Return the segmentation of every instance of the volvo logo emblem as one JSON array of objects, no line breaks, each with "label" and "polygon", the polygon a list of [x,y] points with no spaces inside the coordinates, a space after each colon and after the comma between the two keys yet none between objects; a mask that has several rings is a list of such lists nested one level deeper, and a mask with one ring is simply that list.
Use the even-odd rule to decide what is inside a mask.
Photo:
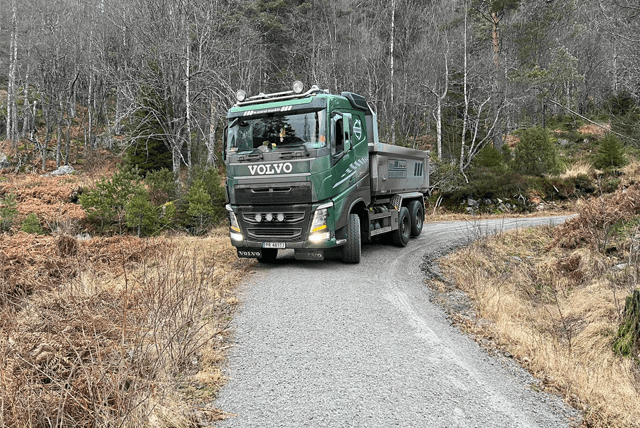
[{"label": "volvo logo emblem", "polygon": [[248,167],[251,175],[271,175],[283,173],[292,173],[293,167],[291,163],[287,162],[287,163],[272,164],[250,165]]},{"label": "volvo logo emblem", "polygon": [[354,122],[353,126],[353,130],[357,140],[360,140],[362,135],[362,131],[361,122],[358,118]]}]

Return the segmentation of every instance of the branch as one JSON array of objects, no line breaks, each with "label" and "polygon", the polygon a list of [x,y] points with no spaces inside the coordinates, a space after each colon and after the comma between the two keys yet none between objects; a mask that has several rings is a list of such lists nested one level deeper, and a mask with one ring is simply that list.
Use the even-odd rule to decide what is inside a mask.
[{"label": "branch", "polygon": [[593,121],[565,106],[559,103],[554,100],[548,100],[558,106],[563,108],[573,114],[599,127],[620,137],[636,142],[640,142],[640,140],[621,134],[605,127]]}]

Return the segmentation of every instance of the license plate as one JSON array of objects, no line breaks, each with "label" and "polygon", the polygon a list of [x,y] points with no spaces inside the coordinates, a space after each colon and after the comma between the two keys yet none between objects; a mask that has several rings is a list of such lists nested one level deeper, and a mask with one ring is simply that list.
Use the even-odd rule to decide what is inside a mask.
[{"label": "license plate", "polygon": [[267,242],[263,243],[263,248],[269,248],[284,249],[285,247],[285,243],[273,242]]}]

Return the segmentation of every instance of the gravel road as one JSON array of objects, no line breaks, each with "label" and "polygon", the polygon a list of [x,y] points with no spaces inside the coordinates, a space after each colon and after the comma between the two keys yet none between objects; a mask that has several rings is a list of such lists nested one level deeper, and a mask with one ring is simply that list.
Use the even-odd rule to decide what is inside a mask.
[{"label": "gravel road", "polygon": [[580,418],[577,412],[565,406],[559,398],[535,391],[533,378],[509,359],[492,357],[450,323],[442,309],[429,301],[431,292],[425,284],[420,265],[487,233],[513,228],[562,222],[564,217],[425,224],[421,237],[411,240],[405,249],[382,244],[364,245],[360,265],[345,265],[338,261],[310,262],[295,261],[286,252],[276,264],[258,266],[258,272],[244,285],[243,304],[234,322],[236,343],[226,373],[230,378],[215,404],[224,411],[238,415],[219,423],[220,428],[252,427],[567,427],[571,418]]}]

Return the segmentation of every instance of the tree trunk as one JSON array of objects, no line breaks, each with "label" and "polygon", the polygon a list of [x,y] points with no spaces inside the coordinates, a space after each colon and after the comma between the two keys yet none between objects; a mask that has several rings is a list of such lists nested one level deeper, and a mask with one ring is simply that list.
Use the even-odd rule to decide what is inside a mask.
[{"label": "tree trunk", "polygon": [[9,74],[7,104],[7,115],[6,138],[14,142],[14,148],[18,128],[17,124],[16,101],[16,86],[15,82],[16,78],[17,58],[17,12],[16,1],[12,0],[12,15],[10,43],[10,55]]},{"label": "tree trunk", "polygon": [[175,181],[178,183],[180,182],[180,175],[181,159],[180,148],[178,144],[174,141],[172,145],[172,167]]},{"label": "tree trunk", "polygon": [[391,144],[396,145],[396,117],[394,105],[394,48],[395,26],[395,0],[391,0],[391,7],[392,8],[391,15],[391,20],[390,53],[390,103],[391,125]]},{"label": "tree trunk", "polygon": [[[67,108],[68,106],[66,125],[67,126],[66,133],[65,151],[64,164],[69,166],[70,137],[71,117],[73,109],[75,108],[71,107],[70,102],[68,102]],[[75,93],[75,88],[74,91]]]},{"label": "tree trunk", "polygon": [[41,150],[42,170],[44,173],[46,170],[46,166],[47,148],[50,142],[51,138],[51,133],[52,129],[51,120],[52,111],[51,104],[51,100],[50,98],[48,103],[45,116],[46,130],[45,138],[44,142],[41,146]]},{"label": "tree trunk", "polygon": [[94,141],[92,129],[93,129],[93,119],[94,121],[93,112],[93,91],[94,93],[93,84],[93,73],[90,73],[89,78],[89,85],[87,97],[88,126],[88,140],[86,143],[85,148],[89,147],[89,150],[93,150],[94,146],[93,141]]},{"label": "tree trunk", "polygon": [[464,105],[463,124],[461,138],[460,159],[459,166],[460,172],[464,174],[464,164],[465,144],[465,140],[467,127],[469,103],[469,99],[467,81],[468,77],[467,38],[467,16],[468,12],[465,4],[464,26],[463,39],[463,56],[464,60],[463,77],[463,87]]},{"label": "tree trunk", "polygon": [[[499,113],[501,98],[500,69],[500,52],[501,48],[500,41],[499,24],[501,19],[495,12],[491,14],[492,31],[493,53],[493,60],[496,68],[492,91],[492,112],[495,118]],[[494,132],[493,139],[493,144],[495,148],[500,148],[504,142],[499,132]]]},{"label": "tree trunk", "polygon": [[23,126],[22,130],[21,137],[25,137],[27,135],[31,125],[30,109],[29,96],[28,98],[29,92],[29,79],[30,65],[28,62],[26,71],[24,87],[24,95],[23,118]]},{"label": "tree trunk", "polygon": [[437,99],[436,122],[437,142],[437,156],[439,161],[443,160],[442,159],[442,100],[439,96]]},{"label": "tree trunk", "polygon": [[63,103],[62,94],[59,94],[59,110],[56,116],[57,121],[56,126],[57,133],[56,134],[57,138],[56,151],[56,168],[59,168],[61,165],[61,161],[62,155],[61,157],[62,137],[62,123],[64,110],[63,109]]},{"label": "tree trunk", "polygon": [[185,88],[186,125],[187,157],[187,167],[189,176],[191,176],[192,164],[192,146],[191,123],[191,111],[190,88],[190,81],[191,77],[190,73],[191,59],[191,52],[189,36],[189,31],[184,30],[187,36],[186,42],[186,65]]}]

